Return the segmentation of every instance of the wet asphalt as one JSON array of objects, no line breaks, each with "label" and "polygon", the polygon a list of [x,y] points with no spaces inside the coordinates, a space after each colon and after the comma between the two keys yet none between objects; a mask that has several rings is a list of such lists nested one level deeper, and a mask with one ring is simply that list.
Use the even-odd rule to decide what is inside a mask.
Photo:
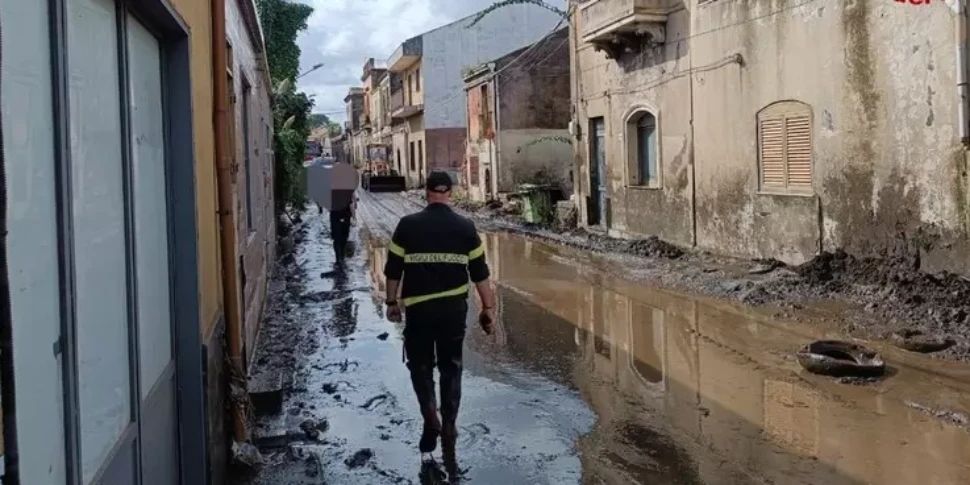
[{"label": "wet asphalt", "polygon": [[251,484],[292,484],[478,483],[483,484],[854,484],[970,484],[970,424],[965,420],[970,403],[964,367],[952,366],[932,374],[902,357],[893,380],[873,386],[850,386],[804,374],[790,358],[790,350],[819,335],[731,307],[634,285],[603,268],[591,255],[504,235],[486,235],[487,256],[497,281],[500,320],[494,336],[483,335],[474,324],[475,298],[471,298],[458,449],[460,476],[448,477],[423,465],[416,446],[422,425],[402,356],[402,326],[387,322],[382,311],[384,243],[398,216],[415,208],[397,197],[363,195],[360,227],[354,228],[355,255],[343,265],[335,265],[324,217],[306,217],[307,236],[294,255],[303,275],[298,290],[286,294],[290,325],[300,326],[297,338],[280,352],[293,352],[293,375],[287,376],[282,413],[259,418],[256,434],[267,464]]}]

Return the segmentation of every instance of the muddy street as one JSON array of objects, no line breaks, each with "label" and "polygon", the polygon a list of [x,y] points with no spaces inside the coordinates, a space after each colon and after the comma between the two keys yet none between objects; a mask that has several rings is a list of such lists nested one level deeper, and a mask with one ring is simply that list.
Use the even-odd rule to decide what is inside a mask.
[{"label": "muddy street", "polygon": [[[879,346],[892,370],[884,381],[854,386],[803,372],[791,355],[814,338],[840,337],[838,328],[772,319],[772,312],[643,287],[587,252],[506,235],[487,234],[486,254],[498,287],[498,326],[492,337],[482,334],[469,315],[458,455],[462,483],[503,484],[867,484],[970,484],[970,367]],[[285,286],[276,293],[275,312],[261,335],[255,375],[283,382],[282,410],[258,417],[257,442],[267,463],[251,484],[321,484],[447,483],[421,465],[417,445],[422,425],[402,355],[402,326],[387,322],[383,313],[385,243],[399,216],[421,208],[404,196],[362,194],[355,255],[342,267],[335,266],[325,219],[314,214],[305,217]]]}]

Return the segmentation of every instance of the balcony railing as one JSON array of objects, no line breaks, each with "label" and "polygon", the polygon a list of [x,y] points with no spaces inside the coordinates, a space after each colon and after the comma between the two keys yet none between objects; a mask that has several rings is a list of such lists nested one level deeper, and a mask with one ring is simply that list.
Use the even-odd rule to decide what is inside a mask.
[{"label": "balcony railing", "polygon": [[392,112],[405,106],[405,98],[403,89],[401,90],[391,92],[390,103],[390,107],[389,111]]},{"label": "balcony railing", "polygon": [[406,119],[411,117],[424,111],[424,104],[418,104],[416,105],[411,105],[403,106],[395,110],[391,114],[392,118],[397,119]]},{"label": "balcony railing", "polygon": [[402,72],[420,59],[423,53],[423,41],[421,37],[415,37],[406,41],[402,44],[396,50],[386,62],[388,70],[392,72]]},{"label": "balcony railing", "polygon": [[583,42],[593,44],[596,49],[606,51],[608,57],[615,58],[638,43],[661,44],[665,41],[665,30],[670,8],[671,0],[594,0],[580,6],[581,34]]}]

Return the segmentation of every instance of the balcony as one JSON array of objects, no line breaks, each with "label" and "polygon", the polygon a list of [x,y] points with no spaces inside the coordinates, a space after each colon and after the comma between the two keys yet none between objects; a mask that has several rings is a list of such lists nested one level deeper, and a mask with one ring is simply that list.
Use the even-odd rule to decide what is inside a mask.
[{"label": "balcony", "polygon": [[418,104],[416,105],[411,105],[403,106],[395,110],[391,113],[392,119],[396,119],[403,120],[411,117],[424,111],[424,104]]},{"label": "balcony", "polygon": [[420,59],[423,53],[423,45],[421,37],[416,37],[406,41],[402,44],[398,48],[387,61],[387,69],[392,72],[402,72],[411,66]]},{"label": "balcony", "polygon": [[657,45],[665,42],[665,30],[670,8],[666,5],[670,0],[594,0],[580,6],[581,31],[582,41],[593,45],[597,51],[605,51],[608,58],[615,59],[623,53],[633,51],[635,47],[642,44]]},{"label": "balcony", "polygon": [[404,107],[404,101],[405,99],[403,90],[399,90],[391,93],[390,100],[390,104],[388,112],[391,113],[403,107]]}]

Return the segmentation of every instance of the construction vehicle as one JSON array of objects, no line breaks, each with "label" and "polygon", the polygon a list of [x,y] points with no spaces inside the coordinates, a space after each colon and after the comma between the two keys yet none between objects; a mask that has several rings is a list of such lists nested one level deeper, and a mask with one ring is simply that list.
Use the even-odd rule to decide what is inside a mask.
[{"label": "construction vehicle", "polygon": [[391,168],[387,161],[387,148],[382,145],[373,145],[368,147],[368,159],[365,165],[362,177],[362,185],[364,189],[370,192],[401,192],[406,190],[406,179]]}]

